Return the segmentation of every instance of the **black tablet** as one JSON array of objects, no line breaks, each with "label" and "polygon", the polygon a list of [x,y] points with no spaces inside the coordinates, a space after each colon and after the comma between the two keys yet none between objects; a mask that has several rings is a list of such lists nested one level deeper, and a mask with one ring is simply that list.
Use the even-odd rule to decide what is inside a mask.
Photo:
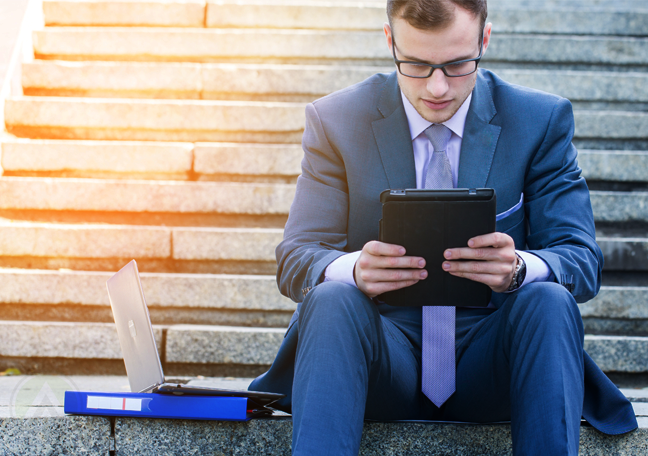
[{"label": "black tablet", "polygon": [[428,277],[412,286],[378,295],[378,299],[388,304],[396,306],[467,306],[484,307],[488,305],[491,295],[491,290],[487,285],[451,275],[442,269],[443,253],[448,248],[467,247],[468,240],[473,237],[494,232],[496,228],[496,197],[494,189],[446,189],[442,190],[420,189],[407,189],[403,190],[386,190],[381,193],[382,215],[380,222],[380,241],[403,246],[408,256],[422,256],[425,260]]}]

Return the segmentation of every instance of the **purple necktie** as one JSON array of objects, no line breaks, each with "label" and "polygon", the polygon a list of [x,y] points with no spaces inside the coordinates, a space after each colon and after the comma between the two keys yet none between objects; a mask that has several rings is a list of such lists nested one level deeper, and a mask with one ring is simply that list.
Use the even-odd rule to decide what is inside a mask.
[{"label": "purple necktie", "polygon": [[[456,373],[455,356],[455,307],[437,306],[424,306],[422,312],[422,391],[437,407],[441,407],[455,391],[455,377]],[[446,153],[447,145],[452,133],[446,126],[439,124],[433,124],[425,130],[425,134],[432,144],[434,151],[429,161],[425,179],[425,188],[438,189],[453,188],[452,172],[450,163]],[[431,264],[426,267],[441,267],[437,264]]]}]

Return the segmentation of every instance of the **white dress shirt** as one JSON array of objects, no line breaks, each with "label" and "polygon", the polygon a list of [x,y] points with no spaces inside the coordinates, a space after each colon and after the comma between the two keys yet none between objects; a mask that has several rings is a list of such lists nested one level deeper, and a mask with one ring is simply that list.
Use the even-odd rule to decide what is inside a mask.
[{"label": "white dress shirt", "polygon": [[[424,132],[432,123],[422,117],[401,91],[402,100],[409,126],[413,147],[416,175],[416,182],[417,188],[424,188],[428,164],[433,153],[433,146]],[[457,186],[460,153],[465,123],[472,96],[472,92],[451,119],[442,123],[452,131],[452,135],[448,143],[446,152],[451,165],[452,171],[453,187]],[[361,252],[356,251],[337,258],[326,268],[324,281],[339,281],[356,287],[354,276],[354,266]],[[534,282],[540,282],[549,280],[551,272],[544,260],[529,252],[516,250],[517,254],[525,261],[527,270],[525,279],[521,286]]]}]

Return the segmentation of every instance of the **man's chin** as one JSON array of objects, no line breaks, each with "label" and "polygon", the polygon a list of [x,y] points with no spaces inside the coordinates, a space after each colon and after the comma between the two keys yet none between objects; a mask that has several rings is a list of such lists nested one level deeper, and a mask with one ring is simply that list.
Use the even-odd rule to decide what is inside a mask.
[{"label": "man's chin", "polygon": [[423,105],[422,109],[417,109],[420,115],[426,120],[432,123],[439,124],[447,121],[453,117],[457,110],[451,105],[446,108],[439,110],[435,110],[431,109],[424,105]]}]

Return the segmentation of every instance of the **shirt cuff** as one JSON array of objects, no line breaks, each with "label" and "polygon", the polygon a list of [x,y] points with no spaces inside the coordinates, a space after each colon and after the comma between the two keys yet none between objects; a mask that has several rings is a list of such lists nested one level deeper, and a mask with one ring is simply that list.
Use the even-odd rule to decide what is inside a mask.
[{"label": "shirt cuff", "polygon": [[354,278],[354,266],[362,251],[357,251],[340,256],[328,265],[325,272],[324,282],[333,281],[342,282],[357,288],[357,285]]},{"label": "shirt cuff", "polygon": [[520,287],[532,282],[547,282],[551,274],[551,270],[545,261],[539,257],[529,252],[516,250],[516,252],[524,261],[526,265],[526,275],[524,280]]}]

